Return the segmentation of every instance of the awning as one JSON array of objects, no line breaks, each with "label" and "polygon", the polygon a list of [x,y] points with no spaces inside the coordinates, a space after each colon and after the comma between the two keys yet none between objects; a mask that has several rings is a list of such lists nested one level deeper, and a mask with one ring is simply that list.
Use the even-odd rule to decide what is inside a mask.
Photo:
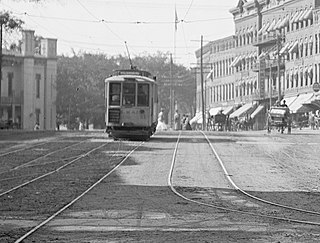
[{"label": "awning", "polygon": [[285,100],[288,107],[290,107],[290,106],[295,100],[298,96],[293,96],[289,97],[284,97],[281,101],[281,105],[283,102],[283,100]]},{"label": "awning", "polygon": [[312,8],[310,8],[303,17],[304,19],[305,20],[312,19],[312,14],[313,12]]},{"label": "awning", "polygon": [[229,115],[233,110],[233,106],[228,106],[230,107],[226,107],[224,108],[222,113],[226,115]]},{"label": "awning", "polygon": [[313,67],[311,66],[309,66],[308,71],[309,76],[312,78],[313,76]]},{"label": "awning", "polygon": [[234,57],[236,58],[231,62],[230,67],[233,67],[240,57],[241,56],[236,56],[238,57]]},{"label": "awning", "polygon": [[202,114],[201,112],[197,112],[199,113],[195,113],[197,114],[191,119],[189,123],[190,123],[190,125],[197,123],[198,124],[202,124]]},{"label": "awning", "polygon": [[260,52],[262,53],[258,56],[258,60],[259,59],[263,58],[268,55],[268,53],[267,53],[263,51],[264,52]]},{"label": "awning", "polygon": [[257,56],[257,52],[252,52],[250,56],[250,58],[255,58]]},{"label": "awning", "polygon": [[212,108],[209,110],[210,116],[214,116],[218,114],[219,112],[223,110],[222,107],[215,107],[213,108]]},{"label": "awning", "polygon": [[267,32],[273,31],[275,26],[276,22],[274,19],[270,26],[266,29],[266,33]]},{"label": "awning", "polygon": [[253,26],[252,26],[249,28],[248,29],[246,32],[247,36],[248,35],[252,34],[253,30]]},{"label": "awning", "polygon": [[239,63],[239,62],[243,60],[244,56],[242,55],[240,56],[239,56],[237,60],[234,62],[233,66],[237,66]]},{"label": "awning", "polygon": [[281,54],[285,53],[288,49],[290,45],[290,43],[286,43],[284,47],[283,46],[279,53]]},{"label": "awning", "polygon": [[263,33],[269,26],[271,24],[269,22],[267,23],[262,25],[261,29],[258,31],[258,35],[259,34]]},{"label": "awning", "polygon": [[252,120],[254,117],[255,119],[255,116],[261,112],[263,109],[264,111],[264,105],[259,105],[253,112],[251,115]]},{"label": "awning", "polygon": [[309,109],[305,109],[307,108],[303,106],[304,103],[308,103],[306,102],[311,99],[314,94],[312,93],[308,93],[304,94],[300,94],[290,105],[288,105],[291,112],[294,113],[303,113],[309,111]]},{"label": "awning", "polygon": [[300,13],[300,11],[297,11],[292,17],[290,20],[290,23],[294,23],[295,20]]},{"label": "awning", "polygon": [[300,15],[298,20],[296,21],[303,21],[304,19],[304,17],[309,10],[310,9],[305,9],[304,12],[303,10],[301,15]]},{"label": "awning", "polygon": [[238,109],[232,113],[230,114],[230,118],[240,117],[250,112],[254,106],[256,104],[252,103],[248,103],[242,106]]},{"label": "awning", "polygon": [[297,13],[293,19],[292,18],[292,23],[297,23],[298,22],[300,17],[303,13],[303,10],[301,10],[297,12],[298,14]]},{"label": "awning", "polygon": [[287,15],[282,21],[279,26],[280,29],[287,26],[289,23],[289,18]]},{"label": "awning", "polygon": [[212,68],[206,77],[206,79],[209,79],[213,73],[214,70]]},{"label": "awning", "polygon": [[280,18],[275,25],[273,29],[276,30],[276,29],[280,29],[281,27],[280,26],[283,20]]},{"label": "awning", "polygon": [[298,46],[299,42],[297,41],[296,40],[289,50],[289,53],[292,53],[297,51],[298,50]]}]

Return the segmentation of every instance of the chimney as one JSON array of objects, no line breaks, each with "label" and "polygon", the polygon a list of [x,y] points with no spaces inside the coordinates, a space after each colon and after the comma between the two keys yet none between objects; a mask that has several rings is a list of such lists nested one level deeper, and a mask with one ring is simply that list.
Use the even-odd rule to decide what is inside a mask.
[{"label": "chimney", "polygon": [[41,39],[41,55],[46,57],[49,58],[56,58],[57,56],[57,39],[45,38],[46,39]]},{"label": "chimney", "polygon": [[35,43],[34,38],[34,32],[36,31],[30,30],[23,30],[22,35],[22,42],[21,51],[23,56],[34,56]]}]

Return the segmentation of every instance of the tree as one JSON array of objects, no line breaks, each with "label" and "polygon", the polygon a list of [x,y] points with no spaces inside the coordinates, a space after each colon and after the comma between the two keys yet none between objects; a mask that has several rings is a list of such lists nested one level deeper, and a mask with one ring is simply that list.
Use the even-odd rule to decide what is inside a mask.
[{"label": "tree", "polygon": [[[23,23],[24,23],[23,21],[12,16],[11,16],[9,12],[5,11],[6,12],[0,12],[0,82],[2,79],[2,43],[3,29],[8,32],[10,32],[16,29],[21,29]],[[0,94],[0,102],[1,100],[1,92]]]},{"label": "tree", "polygon": [[[116,69],[126,69],[130,68],[130,64],[129,59],[121,55],[117,56],[109,57],[103,54],[75,53],[72,57],[61,56],[58,60],[57,87],[57,114],[65,124],[69,124],[72,129],[77,123],[77,118],[84,122],[88,122],[104,127],[104,80]],[[170,65],[167,54],[160,52],[154,55],[149,55],[132,58],[133,65],[140,69],[148,71],[153,75],[157,77],[157,81],[159,85],[159,100],[164,102],[163,107],[169,107],[169,87],[162,84],[168,76]],[[183,108],[180,112],[190,113],[193,105],[194,87],[195,87],[191,72],[184,67],[173,65],[173,77],[183,77],[183,81],[180,86],[175,88],[176,100],[178,101],[179,107]]]}]

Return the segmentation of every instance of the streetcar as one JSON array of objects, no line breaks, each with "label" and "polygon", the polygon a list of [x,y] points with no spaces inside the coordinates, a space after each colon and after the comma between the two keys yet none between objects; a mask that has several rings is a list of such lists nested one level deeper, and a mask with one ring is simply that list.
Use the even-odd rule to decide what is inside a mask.
[{"label": "streetcar", "polygon": [[115,70],[111,76],[105,79],[105,114],[106,132],[116,140],[120,139],[141,140],[147,140],[155,133],[157,124],[158,104],[158,93],[156,79],[149,72],[136,69],[135,67],[130,69],[120,70]]}]

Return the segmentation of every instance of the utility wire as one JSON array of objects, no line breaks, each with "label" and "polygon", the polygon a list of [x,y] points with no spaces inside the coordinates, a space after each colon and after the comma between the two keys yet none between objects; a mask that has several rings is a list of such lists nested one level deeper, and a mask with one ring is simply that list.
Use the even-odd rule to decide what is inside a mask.
[{"label": "utility wire", "polygon": [[194,0],[191,0],[191,1],[188,8],[186,13],[184,17],[182,18],[185,19],[191,8]]},{"label": "utility wire", "polygon": [[[117,38],[123,42],[124,41],[123,38],[122,38],[117,34],[107,25],[106,21],[102,20],[101,19],[102,24],[103,22],[104,24],[111,33],[114,34]],[[77,0],[77,1],[81,6],[83,8],[87,11],[89,15],[90,15],[97,20],[99,20],[99,18],[98,18],[87,9],[80,1],[81,0]]]}]

